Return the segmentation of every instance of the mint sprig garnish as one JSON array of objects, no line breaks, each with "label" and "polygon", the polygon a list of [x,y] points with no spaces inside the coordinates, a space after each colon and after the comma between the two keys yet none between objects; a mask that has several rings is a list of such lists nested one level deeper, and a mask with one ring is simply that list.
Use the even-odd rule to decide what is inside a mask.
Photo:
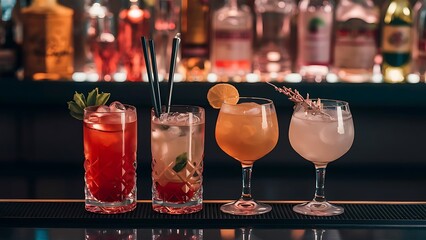
[{"label": "mint sprig garnish", "polygon": [[91,106],[96,106],[105,105],[107,101],[108,101],[110,97],[110,93],[99,93],[99,91],[97,87],[87,94],[87,99],[84,94],[82,93],[75,92],[73,96],[73,100],[67,102],[70,113],[71,116],[79,120],[83,120],[84,116],[84,108]]},{"label": "mint sprig garnish", "polygon": [[175,166],[174,165],[173,170],[177,173],[184,169],[186,167],[188,159],[187,152],[185,152],[176,157]]}]

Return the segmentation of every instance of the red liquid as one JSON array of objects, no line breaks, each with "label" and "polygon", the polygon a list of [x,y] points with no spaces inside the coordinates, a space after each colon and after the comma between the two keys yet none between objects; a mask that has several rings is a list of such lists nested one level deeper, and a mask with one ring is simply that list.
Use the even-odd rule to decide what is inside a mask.
[{"label": "red liquid", "polygon": [[109,41],[105,41],[97,40],[93,46],[94,50],[94,60],[99,76],[99,81],[112,81],[113,74],[115,73],[117,68],[118,54],[115,43],[115,40]]},{"label": "red liquid", "polygon": [[195,191],[199,190],[197,189],[190,188],[187,192],[184,191],[186,187],[184,182],[168,182],[165,186],[161,186],[157,181],[156,184],[156,188],[159,195],[159,198],[163,200],[163,201],[175,203],[184,203],[190,200],[194,195]]},{"label": "red liquid", "polygon": [[121,202],[135,189],[136,169],[137,128],[136,121],[124,124],[104,124],[106,123],[95,124],[84,122],[84,143],[85,161],[84,165],[86,173],[85,172],[86,185],[92,196],[99,201],[108,202]]},{"label": "red liquid", "polygon": [[145,68],[145,62],[144,62],[142,49],[140,39],[141,36],[148,36],[149,34],[150,26],[149,25],[150,13],[141,9],[136,5],[130,7],[130,9],[126,9],[120,12],[119,34],[118,37],[119,49],[121,57],[121,60],[126,72],[128,81],[142,81],[142,72]]}]

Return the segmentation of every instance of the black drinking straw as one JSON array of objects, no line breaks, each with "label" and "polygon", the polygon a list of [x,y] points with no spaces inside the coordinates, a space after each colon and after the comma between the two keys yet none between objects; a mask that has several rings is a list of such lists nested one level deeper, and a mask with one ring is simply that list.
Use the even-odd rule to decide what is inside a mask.
[{"label": "black drinking straw", "polygon": [[154,80],[154,85],[155,91],[157,95],[157,104],[159,108],[159,109],[161,113],[161,95],[159,86],[158,71],[157,67],[155,50],[154,43],[152,39],[150,39],[149,42],[150,51],[152,64],[152,68]]},{"label": "black drinking straw", "polygon": [[160,95],[156,96],[156,92],[154,88],[154,83],[152,77],[153,73],[151,67],[148,51],[147,42],[146,43],[146,39],[143,35],[143,37],[141,37],[141,41],[143,50],[147,72],[148,78],[151,88],[151,98],[154,110],[155,116],[157,117],[161,116],[160,115],[161,110],[160,109],[161,105],[158,105],[157,102],[157,96],[159,99]]},{"label": "black drinking straw", "polygon": [[180,42],[180,33],[177,33],[175,37],[173,39],[172,46],[172,50],[171,57],[169,74],[168,85],[168,90],[167,109],[167,113],[171,112],[170,111],[171,102],[173,87],[174,76],[177,54]]}]

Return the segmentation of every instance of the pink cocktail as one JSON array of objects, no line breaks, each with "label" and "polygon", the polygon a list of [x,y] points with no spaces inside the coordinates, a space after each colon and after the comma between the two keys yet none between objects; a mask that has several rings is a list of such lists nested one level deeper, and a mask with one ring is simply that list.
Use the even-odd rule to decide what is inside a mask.
[{"label": "pink cocktail", "polygon": [[160,117],[156,117],[153,112],[151,120],[152,179],[153,183],[152,190],[152,199],[153,209],[159,212],[173,214],[183,214],[196,212],[202,210],[202,180],[204,148],[204,136],[205,126],[204,109],[193,106],[172,106],[170,113],[162,113]]}]

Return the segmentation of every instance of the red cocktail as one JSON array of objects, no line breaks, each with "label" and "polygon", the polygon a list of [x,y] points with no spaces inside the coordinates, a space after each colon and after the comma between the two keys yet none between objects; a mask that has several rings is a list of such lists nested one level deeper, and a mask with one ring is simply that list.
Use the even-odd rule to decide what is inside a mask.
[{"label": "red cocktail", "polygon": [[84,122],[85,181],[86,203],[86,208],[88,211],[104,213],[117,213],[126,212],[132,210],[136,207],[136,161],[137,139],[137,122],[136,109],[132,106],[124,106],[118,102],[114,102],[111,107],[104,106],[98,107],[90,107],[85,109]]}]

